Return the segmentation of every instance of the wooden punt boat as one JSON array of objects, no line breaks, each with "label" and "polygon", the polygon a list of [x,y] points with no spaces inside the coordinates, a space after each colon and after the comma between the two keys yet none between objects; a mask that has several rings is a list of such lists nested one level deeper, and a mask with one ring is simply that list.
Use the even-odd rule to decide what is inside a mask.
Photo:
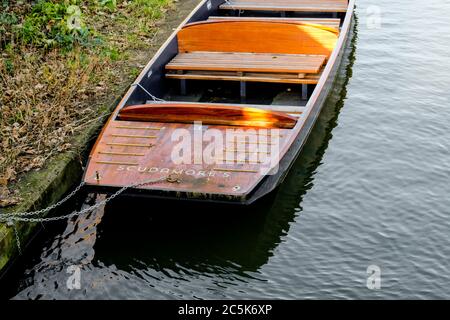
[{"label": "wooden punt boat", "polygon": [[87,186],[109,193],[128,187],[126,194],[160,198],[250,204],[271,192],[281,183],[301,150],[331,89],[352,31],[354,0],[203,0],[175,31],[144,69],[118,105],[106,124],[91,152],[83,179]]}]

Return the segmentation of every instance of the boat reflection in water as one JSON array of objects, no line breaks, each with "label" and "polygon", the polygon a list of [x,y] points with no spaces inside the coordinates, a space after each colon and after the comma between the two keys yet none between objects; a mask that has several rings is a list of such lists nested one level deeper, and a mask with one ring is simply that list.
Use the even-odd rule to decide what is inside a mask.
[{"label": "boat reflection in water", "polygon": [[268,261],[273,251],[287,233],[292,222],[300,211],[302,197],[313,184],[313,177],[332,136],[331,131],[336,125],[339,112],[342,106],[346,91],[345,87],[351,75],[351,68],[353,61],[354,44],[348,48],[347,58],[342,67],[334,89],[304,149],[284,182],[275,193],[255,205],[246,207],[234,206],[199,205],[187,202],[135,200],[120,199],[107,206],[100,227],[100,235],[95,245],[95,258],[107,265],[113,265],[122,270],[129,272],[136,269],[170,270],[176,273],[188,270],[200,272],[229,273],[229,267],[239,272],[256,271]]},{"label": "boat reflection in water", "polygon": [[[35,241],[45,249],[25,264],[26,271],[17,269],[17,274],[26,274],[15,294],[15,298],[49,299],[162,298],[209,296],[218,297],[201,291],[226,289],[227,283],[246,283],[252,281],[267,281],[259,278],[259,271],[272,256],[274,251],[287,235],[291,226],[301,212],[302,197],[313,186],[314,176],[330,140],[346,95],[346,85],[351,75],[355,46],[354,41],[347,48],[335,85],[303,150],[282,185],[268,197],[254,205],[245,207],[212,205],[184,202],[141,199],[135,197],[132,202],[125,198],[118,199],[86,216],[80,216],[69,221],[67,225],[49,225],[47,231],[55,234],[54,240]],[[81,290],[71,290],[67,288],[68,280],[74,267],[80,269],[81,279]],[[91,194],[76,208],[88,206],[105,196]],[[222,292],[218,296],[227,297]]]}]

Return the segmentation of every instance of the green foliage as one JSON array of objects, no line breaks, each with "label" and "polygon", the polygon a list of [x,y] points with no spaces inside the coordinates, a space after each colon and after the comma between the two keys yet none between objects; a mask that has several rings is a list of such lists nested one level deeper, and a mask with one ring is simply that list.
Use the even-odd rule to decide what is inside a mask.
[{"label": "green foliage", "polygon": [[0,12],[0,25],[12,25],[17,23],[18,22],[18,18],[17,17],[14,13],[4,12]]},{"label": "green foliage", "polygon": [[139,75],[141,71],[140,69],[136,67],[132,67],[130,70],[130,77],[134,79],[135,78]]},{"label": "green foliage", "polygon": [[4,35],[16,24],[19,22],[18,18],[14,12],[8,12],[7,10],[8,6],[8,2],[4,2],[0,4],[0,42],[3,42]]},{"label": "green foliage", "polygon": [[83,21],[83,16],[80,8],[76,5],[69,5],[68,2],[54,2],[41,0],[33,7],[32,11],[24,20],[21,28],[19,32],[20,39],[25,43],[49,49],[59,47],[70,50],[77,44],[82,45],[87,45],[89,41],[89,31]]},{"label": "green foliage", "polygon": [[[111,26],[116,25],[127,28],[124,37],[130,36],[130,40],[136,40],[143,34],[150,34],[153,30],[155,21],[163,16],[166,10],[173,0],[42,0],[0,0],[0,49],[12,43],[17,49],[21,43],[30,47],[41,48],[47,51],[54,49],[63,49],[62,53],[70,51],[75,47],[81,46],[88,49],[97,48],[102,51],[106,45],[108,54],[113,60],[118,59],[120,55],[110,50],[111,44],[107,43],[108,34],[100,32],[97,28],[97,21],[105,21],[111,17]],[[98,20],[95,15],[99,15]]]},{"label": "green foliage", "polygon": [[131,8],[136,10],[136,15],[140,17],[146,17],[152,19],[157,19],[161,17],[163,13],[162,9],[166,6],[171,3],[171,0],[135,0],[130,3]]},{"label": "green foliage", "polygon": [[106,7],[111,10],[115,10],[117,7],[117,0],[98,0],[99,5],[105,7]]},{"label": "green foliage", "polygon": [[14,73],[14,66],[13,62],[9,59],[5,59],[4,62],[5,67],[5,71],[10,75],[13,75]]},{"label": "green foliage", "polygon": [[111,46],[112,47],[105,47],[101,50],[100,55],[104,57],[106,57],[113,61],[121,60],[119,59],[122,57],[121,54],[118,49]]}]

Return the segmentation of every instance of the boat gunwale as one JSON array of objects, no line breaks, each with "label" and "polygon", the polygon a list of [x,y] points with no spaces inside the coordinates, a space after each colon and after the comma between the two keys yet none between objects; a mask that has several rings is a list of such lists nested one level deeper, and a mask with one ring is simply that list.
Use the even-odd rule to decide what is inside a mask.
[{"label": "boat gunwale", "polygon": [[324,68],[317,84],[306,105],[302,114],[302,117],[298,119],[296,126],[292,130],[296,132],[291,139],[287,142],[287,147],[280,152],[284,155],[289,147],[293,142],[300,132],[304,124],[308,118],[317,101],[320,96],[331,73],[337,61],[338,56],[343,48],[347,38],[350,31],[350,28],[354,13],[355,1],[357,0],[349,0],[348,4],[348,8],[341,28],[341,32],[335,47],[332,52]]}]

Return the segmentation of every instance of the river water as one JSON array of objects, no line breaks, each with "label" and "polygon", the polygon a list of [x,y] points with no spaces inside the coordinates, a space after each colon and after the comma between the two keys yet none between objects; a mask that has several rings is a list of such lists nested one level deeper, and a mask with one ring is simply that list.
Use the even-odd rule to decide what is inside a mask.
[{"label": "river water", "polygon": [[[256,207],[239,210],[143,201],[135,202],[118,201],[85,217],[47,226],[1,283],[1,296],[16,299],[138,299],[308,298],[343,299],[384,298],[450,298],[450,129],[450,62],[448,58],[448,45],[450,41],[450,3],[446,0],[413,1],[359,0],[357,4],[357,40],[349,51],[349,67],[342,70],[337,86],[301,156],[283,185],[275,194]],[[380,287],[367,286],[369,268],[380,271]],[[82,197],[63,210],[78,208],[96,200]],[[79,271],[80,289],[69,280]]]}]

